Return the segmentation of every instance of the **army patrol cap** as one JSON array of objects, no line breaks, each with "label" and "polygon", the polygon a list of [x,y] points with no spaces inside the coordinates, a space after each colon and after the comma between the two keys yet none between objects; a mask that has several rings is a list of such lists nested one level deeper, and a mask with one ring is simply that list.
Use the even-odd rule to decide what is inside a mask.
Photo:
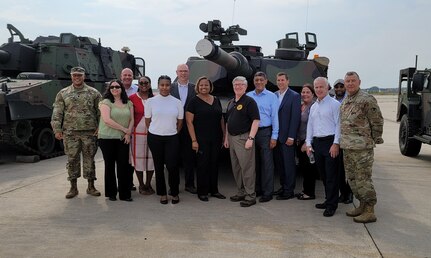
[{"label": "army patrol cap", "polygon": [[73,67],[71,70],[70,74],[85,74],[85,69],[81,67],[77,66],[78,67]]},{"label": "army patrol cap", "polygon": [[343,79],[339,79],[335,81],[333,85],[335,86],[335,85],[339,84],[343,84],[344,86],[344,80]]}]

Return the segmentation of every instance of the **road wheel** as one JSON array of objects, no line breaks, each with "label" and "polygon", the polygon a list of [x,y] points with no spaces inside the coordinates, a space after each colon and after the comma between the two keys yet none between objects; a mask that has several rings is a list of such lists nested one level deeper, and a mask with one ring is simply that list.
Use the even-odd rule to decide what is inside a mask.
[{"label": "road wheel", "polygon": [[47,127],[43,127],[45,128],[40,128],[35,131],[33,145],[36,150],[39,151],[42,156],[47,156],[53,152],[55,148],[55,143],[56,143],[54,134],[52,130],[53,129],[51,129]]},{"label": "road wheel", "polygon": [[400,151],[403,155],[411,157],[417,156],[419,153],[421,148],[422,142],[419,141],[411,138],[417,132],[418,128],[417,124],[410,119],[409,119],[407,115],[405,114],[402,118],[400,123],[399,134],[399,145]]}]

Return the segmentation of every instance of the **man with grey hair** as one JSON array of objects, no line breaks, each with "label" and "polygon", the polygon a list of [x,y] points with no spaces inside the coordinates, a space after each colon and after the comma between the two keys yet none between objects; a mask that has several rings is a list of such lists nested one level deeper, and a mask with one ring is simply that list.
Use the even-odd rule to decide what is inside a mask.
[{"label": "man with grey hair", "polygon": [[323,77],[319,77],[314,80],[314,89],[317,97],[316,101],[311,108],[308,121],[306,138],[307,154],[310,155],[313,151],[318,170],[325,187],[325,202],[317,204],[315,207],[319,209],[325,209],[323,216],[328,217],[333,216],[338,206],[339,178],[339,149],[340,127],[339,117],[340,115],[340,103],[328,94],[329,88],[327,79]]},{"label": "man with grey hair", "polygon": [[[195,176],[196,158],[196,154],[192,147],[192,141],[190,136],[188,132],[187,124],[183,122],[183,125],[179,133],[180,146],[180,150],[181,164],[184,172],[185,186],[185,191],[195,194],[198,192],[195,186]],[[190,73],[189,68],[187,64],[181,64],[177,66],[176,75],[177,73],[177,81],[172,83],[170,91],[172,96],[173,96],[181,101],[184,108],[184,112],[185,114],[188,104],[196,94],[195,89],[195,85],[189,81],[189,77]]]},{"label": "man with grey hair", "polygon": [[377,201],[376,194],[372,181],[372,167],[374,159],[374,153],[373,149],[376,144],[383,144],[382,138],[384,121],[378,104],[375,98],[360,89],[361,80],[356,72],[348,72],[345,76],[345,83],[347,95],[341,106],[341,137],[340,144],[344,151],[344,160],[346,173],[349,183],[356,198],[360,201],[360,205],[356,208],[347,212],[346,215],[353,217],[353,220],[358,223],[364,223],[375,222],[377,219],[374,213],[374,207]]},{"label": "man with grey hair", "polygon": [[233,174],[237,185],[237,194],[229,198],[234,202],[240,202],[241,207],[249,207],[256,204],[255,181],[255,146],[254,141],[258,128],[260,120],[259,111],[256,102],[250,97],[245,94],[247,89],[247,79],[242,76],[238,76],[233,79],[233,89],[236,96],[228,103],[227,112],[227,128],[223,146],[230,149],[230,155]]}]

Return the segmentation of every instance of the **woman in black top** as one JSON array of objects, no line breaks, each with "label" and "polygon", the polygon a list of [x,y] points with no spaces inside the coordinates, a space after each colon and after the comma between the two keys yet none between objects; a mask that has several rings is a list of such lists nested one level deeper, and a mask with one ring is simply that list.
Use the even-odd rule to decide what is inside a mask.
[{"label": "woman in black top", "polygon": [[296,149],[299,162],[299,171],[303,176],[303,191],[295,196],[300,200],[311,200],[315,199],[315,185],[318,173],[317,168],[314,162],[310,162],[310,157],[307,156],[305,143],[307,127],[308,119],[311,106],[314,104],[315,94],[314,89],[312,85],[307,83],[308,84],[303,85],[301,93],[302,104],[301,105],[301,119],[300,126],[298,130],[297,147]]},{"label": "woman in black top", "polygon": [[222,113],[222,109],[220,100],[210,94],[213,89],[213,83],[206,77],[200,77],[197,81],[195,88],[197,94],[190,102],[187,107],[186,118],[189,133],[192,140],[192,144],[191,148],[197,153],[197,188],[198,198],[202,201],[208,201],[208,194],[219,199],[226,199],[223,195],[218,192],[218,158],[220,150],[222,146],[222,141],[225,131],[225,125]]}]

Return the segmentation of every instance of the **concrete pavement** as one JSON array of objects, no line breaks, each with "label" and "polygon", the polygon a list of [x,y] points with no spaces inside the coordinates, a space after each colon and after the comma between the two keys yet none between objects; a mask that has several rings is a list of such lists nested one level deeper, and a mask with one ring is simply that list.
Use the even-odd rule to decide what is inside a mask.
[{"label": "concrete pavement", "polygon": [[[144,196],[132,192],[133,202],[111,202],[102,197],[92,197],[85,194],[86,184],[83,179],[78,180],[80,194],[75,198],[67,201],[64,197],[69,187],[66,177],[64,156],[31,164],[25,164],[8,162],[0,165],[0,257],[383,257],[431,257],[431,202],[429,196],[429,188],[431,181],[431,146],[425,146],[417,158],[402,157],[398,149],[398,124],[394,122],[396,109],[396,98],[392,96],[382,96],[378,98],[385,118],[384,143],[375,150],[374,181],[378,196],[376,210],[378,221],[367,225],[355,223],[343,213],[354,206],[341,204],[333,217],[327,218],[322,216],[322,210],[314,209],[314,204],[323,201],[323,187],[320,180],[317,184],[317,199],[309,201],[292,200],[282,201],[275,200],[247,208],[239,207],[238,203],[211,198],[208,203],[200,202],[196,196],[180,191],[181,202],[176,205],[161,205],[157,196]],[[228,196],[235,194],[235,187],[232,175],[227,168],[220,175],[220,192]],[[96,163],[98,178],[96,187],[103,192],[103,161],[99,150]],[[302,184],[299,178],[296,190],[300,192]]]}]

